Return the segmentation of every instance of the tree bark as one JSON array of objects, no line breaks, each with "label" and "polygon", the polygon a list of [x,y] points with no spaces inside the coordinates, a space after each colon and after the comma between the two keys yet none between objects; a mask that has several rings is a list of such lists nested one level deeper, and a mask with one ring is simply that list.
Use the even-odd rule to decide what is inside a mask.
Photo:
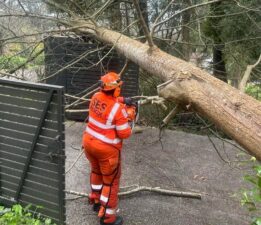
[{"label": "tree bark", "polygon": [[[187,43],[191,42],[190,41],[190,33],[189,24],[191,17],[191,11],[188,10],[182,14],[182,42]],[[187,44],[183,44],[182,48],[182,52],[183,54],[184,60],[188,61],[190,60],[191,50],[191,46]],[[190,0],[184,0],[185,5],[185,9],[186,8],[192,5]]]},{"label": "tree bark", "polygon": [[[223,28],[221,24],[220,23],[220,17],[209,17],[211,18],[207,18],[208,23],[207,21],[208,26],[207,31],[207,36],[211,37],[212,40],[213,38],[214,43],[213,50],[212,48],[213,54],[213,75],[221,80],[225,82],[227,82],[227,78],[226,67],[224,57],[224,48],[225,46],[221,37],[222,29]],[[224,2],[220,1],[210,5],[210,11],[211,15],[216,15],[216,16],[225,14],[224,7]]]},{"label": "tree bark", "polygon": [[157,76],[165,81],[169,81],[159,89],[160,96],[175,102],[180,105],[189,106],[195,111],[203,115],[211,120],[223,130],[227,134],[260,160],[261,156],[261,103],[249,96],[241,92],[190,63],[184,61],[166,53],[155,47],[150,48],[148,45],[132,39],[120,33],[101,27],[96,27],[92,24],[88,22],[82,22],[78,23],[75,21],[70,25],[85,25],[87,28],[76,28],[75,33],[86,33],[93,34],[94,37],[105,43],[113,45],[116,50],[148,72],[152,75]]},{"label": "tree bark", "polygon": [[[144,18],[145,23],[149,30],[149,25],[148,10],[147,0],[139,0],[139,6],[142,13],[143,18]],[[141,25],[139,28],[139,34],[140,36],[144,36],[145,34],[143,29]],[[146,40],[145,38],[144,40]]]},{"label": "tree bark", "polygon": [[[3,55],[4,53],[4,48],[3,43],[4,42],[0,41],[0,55]],[[3,37],[3,35],[1,31],[0,32],[0,39],[4,38]]]},{"label": "tree bark", "polygon": [[223,51],[224,47],[224,44],[215,44],[213,48],[213,72],[214,76],[223,81],[227,83],[227,77],[226,68],[225,64]]}]

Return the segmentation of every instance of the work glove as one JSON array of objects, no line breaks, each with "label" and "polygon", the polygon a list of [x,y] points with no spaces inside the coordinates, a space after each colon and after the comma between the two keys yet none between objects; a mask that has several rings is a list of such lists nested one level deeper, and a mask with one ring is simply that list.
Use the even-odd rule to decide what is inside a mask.
[{"label": "work glove", "polygon": [[126,97],[125,99],[124,97],[124,104],[125,104],[129,106],[133,105],[133,101],[130,97]]}]

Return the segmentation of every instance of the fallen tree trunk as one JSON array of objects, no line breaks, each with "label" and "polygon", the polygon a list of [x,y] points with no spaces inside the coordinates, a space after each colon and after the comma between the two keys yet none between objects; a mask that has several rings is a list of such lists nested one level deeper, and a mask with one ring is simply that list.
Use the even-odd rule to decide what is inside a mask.
[{"label": "fallen tree trunk", "polygon": [[[82,34],[92,34],[96,38],[103,42],[114,46],[116,50],[148,72],[152,75],[158,76],[165,81],[170,81],[160,87],[158,91],[160,96],[175,102],[181,106],[189,106],[195,111],[208,118],[221,128],[225,133],[235,140],[261,161],[261,103],[249,96],[241,92],[222,81],[217,79],[205,71],[189,63],[168,54],[155,47],[150,47],[146,44],[139,42],[117,32],[101,27],[96,26],[90,22],[81,20],[79,21],[76,20],[69,23],[72,26],[77,26],[74,32]],[[86,26],[83,28],[78,28],[81,26]]]}]

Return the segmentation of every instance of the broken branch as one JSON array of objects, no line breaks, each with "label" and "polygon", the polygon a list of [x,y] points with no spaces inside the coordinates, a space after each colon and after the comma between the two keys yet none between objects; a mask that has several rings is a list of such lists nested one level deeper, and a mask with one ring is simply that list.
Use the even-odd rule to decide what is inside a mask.
[{"label": "broken branch", "polygon": [[150,104],[155,104],[160,106],[165,110],[167,110],[167,106],[164,104],[165,100],[165,99],[158,96],[136,96],[132,97],[132,99],[143,98],[142,100],[139,100],[139,104],[141,105]]},{"label": "broken branch", "polygon": [[180,110],[180,108],[178,104],[177,106],[173,108],[169,114],[164,118],[162,122],[161,127],[165,127],[173,117],[175,117]]},{"label": "broken branch", "polygon": [[[172,190],[162,189],[158,187],[152,188],[154,187],[139,186],[129,191],[121,192],[118,195],[119,197],[128,196],[138,192],[148,191],[149,192],[153,192],[164,195],[174,196],[179,197],[192,198],[201,199],[202,197],[200,193],[194,192],[180,191]],[[65,193],[84,197],[88,197],[88,194],[69,190],[65,190]]]}]

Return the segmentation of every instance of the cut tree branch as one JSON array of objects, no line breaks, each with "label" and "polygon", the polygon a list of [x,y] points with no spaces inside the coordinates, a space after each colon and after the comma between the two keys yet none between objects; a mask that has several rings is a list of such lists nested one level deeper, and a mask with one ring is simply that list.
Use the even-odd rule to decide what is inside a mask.
[{"label": "cut tree branch", "polygon": [[165,127],[170,121],[173,117],[174,117],[180,112],[180,108],[179,105],[178,105],[174,107],[170,112],[163,120],[161,126],[161,128]]},{"label": "cut tree branch", "polygon": [[[171,190],[162,189],[158,187],[152,188],[154,187],[139,186],[129,191],[120,192],[118,195],[119,197],[123,197],[135,194],[136,193],[145,191],[152,192],[153,192],[164,195],[180,197],[191,198],[201,199],[202,197],[200,193],[194,192],[181,191]],[[84,197],[88,197],[88,194],[69,190],[65,190],[65,193]]]},{"label": "cut tree branch", "polygon": [[158,96],[135,96],[130,98],[135,99],[142,99],[138,101],[140,105],[153,104],[159,105],[159,106],[163,108],[161,109],[167,110],[167,106],[164,104],[165,100],[165,99]]}]

